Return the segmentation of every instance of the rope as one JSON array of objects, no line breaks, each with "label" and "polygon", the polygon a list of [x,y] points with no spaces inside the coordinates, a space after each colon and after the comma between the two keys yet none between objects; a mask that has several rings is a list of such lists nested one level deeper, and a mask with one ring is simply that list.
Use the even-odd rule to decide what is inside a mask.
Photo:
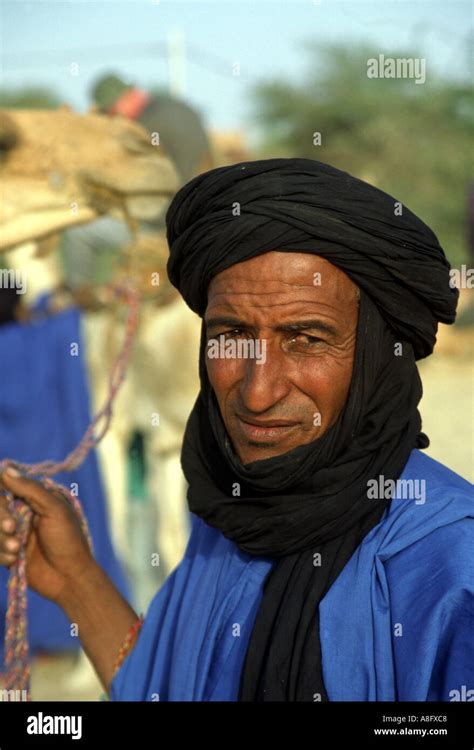
[{"label": "rope", "polygon": [[[107,399],[102,408],[93,419],[77,446],[61,461],[46,460],[38,463],[29,464],[7,459],[0,461],[0,471],[4,471],[8,466],[14,467],[26,477],[38,477],[41,484],[47,489],[61,492],[70,503],[79,520],[92,552],[92,543],[86,519],[79,500],[69,489],[53,481],[50,477],[60,472],[70,472],[82,464],[91,449],[97,445],[107,432],[111,420],[113,403],[126,374],[138,321],[139,299],[139,292],[130,285],[123,284],[110,289],[114,297],[124,297],[129,309],[126,322],[124,342],[110,373]],[[27,699],[31,701],[30,692],[31,670],[28,636],[26,549],[33,513],[26,502],[4,489],[1,494],[7,497],[9,511],[16,521],[20,545],[20,549],[16,562],[11,566],[8,587],[5,635],[5,689],[14,693],[4,692],[4,700],[15,699],[16,691],[26,691]]]}]

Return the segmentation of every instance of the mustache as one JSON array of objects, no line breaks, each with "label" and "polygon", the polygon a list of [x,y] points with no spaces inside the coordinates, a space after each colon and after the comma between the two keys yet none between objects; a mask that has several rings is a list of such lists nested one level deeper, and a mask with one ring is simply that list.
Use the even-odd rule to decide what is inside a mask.
[{"label": "mustache", "polygon": [[269,410],[262,412],[254,412],[238,406],[234,406],[233,411],[236,416],[244,420],[252,421],[252,420],[271,423],[272,422],[283,421],[287,422],[304,424],[313,423],[316,414],[320,414],[316,408],[312,410],[306,408],[295,411],[294,409],[290,410],[286,409],[282,411]]}]

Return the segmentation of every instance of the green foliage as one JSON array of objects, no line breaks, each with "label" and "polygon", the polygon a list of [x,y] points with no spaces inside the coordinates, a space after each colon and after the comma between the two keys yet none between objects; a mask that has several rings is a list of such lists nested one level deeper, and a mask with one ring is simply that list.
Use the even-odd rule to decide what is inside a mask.
[{"label": "green foliage", "polygon": [[[390,193],[416,213],[436,232],[452,264],[458,265],[464,261],[466,250],[467,188],[471,178],[471,143],[474,115],[470,88],[466,83],[433,77],[427,60],[426,82],[418,85],[414,79],[371,79],[367,77],[367,60],[380,54],[366,47],[355,49],[336,47],[317,48],[307,44],[311,64],[304,80],[298,83],[280,80],[262,82],[252,92],[253,109],[262,131],[261,157],[294,156],[317,159],[352,173]],[[321,145],[313,145],[313,133],[321,133]],[[397,53],[397,57],[417,57],[412,53]]]},{"label": "green foliage", "polygon": [[41,87],[26,87],[21,89],[7,90],[9,89],[0,89],[0,107],[5,108],[54,109],[60,106],[62,102],[51,90]]}]

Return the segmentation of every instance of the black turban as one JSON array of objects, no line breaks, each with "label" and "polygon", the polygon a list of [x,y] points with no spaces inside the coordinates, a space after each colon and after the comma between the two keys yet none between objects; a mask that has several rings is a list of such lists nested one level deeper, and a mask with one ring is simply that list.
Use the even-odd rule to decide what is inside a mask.
[{"label": "black turban", "polygon": [[[361,289],[355,352],[349,396],[336,422],[316,440],[275,457],[243,465],[234,451],[206,372],[206,331],[203,323],[199,367],[202,387],[186,426],[181,459],[188,485],[189,509],[238,545],[244,554],[267,556],[273,561],[253,627],[242,672],[239,699],[246,701],[272,700],[301,701],[328,700],[323,678],[319,632],[319,604],[365,536],[385,515],[391,499],[368,500],[368,481],[380,477],[398,479],[413,449],[428,446],[417,407],[423,393],[415,359],[428,355],[433,349],[438,321],[453,323],[458,293],[449,283],[449,265],[433,232],[407,209],[385,193],[330,166],[306,159],[271,159],[216,169],[194,178],[177,193],[168,210],[169,277],[193,310],[202,316],[206,307],[207,287],[213,276],[233,265],[269,251],[306,252],[320,256],[342,269]],[[403,356],[394,356],[395,344],[402,344]],[[314,566],[315,552],[320,554],[321,565]],[[233,494],[237,482],[241,495]]]},{"label": "black turban", "polygon": [[392,197],[367,183],[330,166],[313,160],[296,158],[253,161],[215,169],[195,177],[176,194],[167,212],[167,233],[170,250],[168,274],[192,310],[203,316],[206,305],[208,283],[214,275],[235,264],[269,251],[277,250],[314,253],[326,259],[346,272],[373,300],[386,320],[400,337],[412,343],[417,359],[431,354],[434,346],[438,322],[450,323],[454,322],[458,291],[449,285],[449,265],[434,233],[416,216]]}]

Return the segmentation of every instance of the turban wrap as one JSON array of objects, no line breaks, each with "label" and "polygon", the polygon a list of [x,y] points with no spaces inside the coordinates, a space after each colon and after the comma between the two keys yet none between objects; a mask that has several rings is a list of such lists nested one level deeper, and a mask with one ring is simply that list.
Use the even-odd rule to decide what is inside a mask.
[{"label": "turban wrap", "polygon": [[[296,701],[328,700],[323,678],[319,634],[319,603],[363,539],[384,516],[391,499],[369,500],[367,491],[371,478],[398,479],[414,447],[428,447],[417,406],[423,392],[415,361],[433,352],[438,322],[454,322],[458,291],[449,284],[449,265],[434,233],[417,217],[388,194],[348,174],[317,161],[296,158],[254,161],[215,169],[195,177],[176,194],[166,214],[169,247],[168,276],[192,310],[202,317],[206,309],[208,284],[215,275],[235,264],[270,251],[313,253],[343,270],[361,289],[356,345],[349,396],[336,422],[316,440],[275,457],[243,465],[234,452],[205,369],[206,333],[203,323],[199,365],[201,389],[186,426],[181,459],[187,481],[189,509],[236,543],[244,553],[269,557],[275,562],[266,580],[242,670],[239,699],[246,701],[273,700]],[[402,356],[394,356],[395,344],[402,344]],[[240,486],[240,496],[233,497],[235,482]]]}]

